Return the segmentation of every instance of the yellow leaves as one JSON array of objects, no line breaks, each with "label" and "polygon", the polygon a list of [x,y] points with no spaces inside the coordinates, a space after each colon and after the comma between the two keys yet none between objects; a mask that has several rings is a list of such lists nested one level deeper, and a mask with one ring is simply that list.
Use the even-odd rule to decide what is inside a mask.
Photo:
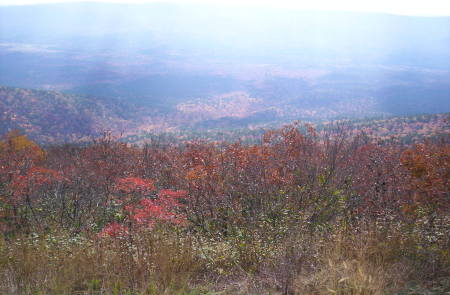
[{"label": "yellow leaves", "polygon": [[38,144],[29,139],[26,135],[21,134],[19,130],[13,130],[8,133],[3,141],[0,141],[0,151],[19,152],[26,152],[28,156],[29,156],[36,160],[42,160],[44,156],[44,151],[40,148]]},{"label": "yellow leaves", "polygon": [[187,172],[186,177],[187,180],[193,181],[203,179],[207,177],[207,172],[202,165],[197,165]]}]

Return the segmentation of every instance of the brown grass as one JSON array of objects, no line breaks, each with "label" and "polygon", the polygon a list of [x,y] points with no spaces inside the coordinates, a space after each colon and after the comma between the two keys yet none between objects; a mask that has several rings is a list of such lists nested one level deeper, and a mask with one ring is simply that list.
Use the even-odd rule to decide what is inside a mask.
[{"label": "brown grass", "polygon": [[99,239],[95,237],[75,239],[63,234],[51,236],[20,237],[13,241],[2,240],[0,262],[0,294],[69,294],[79,291],[103,291],[107,294],[337,294],[365,295],[393,294],[405,287],[408,282],[422,278],[422,272],[430,266],[425,262],[418,266],[417,244],[410,240],[404,240],[396,231],[382,232],[368,230],[357,233],[338,231],[323,234],[311,235],[299,231],[280,241],[277,248],[272,251],[256,247],[258,240],[248,246],[252,253],[241,253],[242,249],[234,242],[217,242],[195,239],[192,234],[176,232],[165,227],[151,232],[143,232],[129,237],[117,239]]}]

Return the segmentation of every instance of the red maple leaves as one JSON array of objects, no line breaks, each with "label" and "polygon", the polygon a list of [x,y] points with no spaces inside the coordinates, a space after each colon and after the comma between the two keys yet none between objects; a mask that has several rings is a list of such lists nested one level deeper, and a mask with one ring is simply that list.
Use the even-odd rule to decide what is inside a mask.
[{"label": "red maple leaves", "polygon": [[120,178],[116,181],[115,186],[115,191],[119,193],[126,193],[124,194],[137,193],[142,194],[144,195],[149,194],[155,190],[154,182],[153,181],[149,179],[145,179],[137,177],[128,177],[124,178]]},{"label": "red maple leaves", "polygon": [[11,184],[11,188],[14,193],[14,201],[18,201],[20,199],[24,196],[33,194],[41,189],[63,181],[67,181],[60,172],[54,170],[41,167],[33,167],[27,171],[25,175],[16,175],[13,180]]},{"label": "red maple leaves", "polygon": [[153,199],[149,198],[141,199],[138,204],[125,207],[125,210],[129,213],[130,219],[138,225],[140,225],[151,228],[158,222],[175,224],[179,225],[184,223],[186,218],[183,214],[177,212],[183,206],[180,201],[187,197],[187,192],[183,191],[161,190],[158,195],[158,197]]},{"label": "red maple leaves", "polygon": [[99,235],[102,236],[119,237],[128,235],[130,230],[129,227],[137,227],[143,229],[152,229],[158,223],[167,223],[177,225],[181,225],[185,223],[186,219],[185,215],[179,210],[183,207],[182,200],[187,197],[187,191],[177,191],[165,189],[159,191],[156,195],[156,190],[153,180],[136,177],[118,178],[115,184],[115,192],[119,200],[131,194],[140,196],[140,200],[124,206],[123,210],[127,217],[125,220],[128,226],[114,222],[105,226]]}]

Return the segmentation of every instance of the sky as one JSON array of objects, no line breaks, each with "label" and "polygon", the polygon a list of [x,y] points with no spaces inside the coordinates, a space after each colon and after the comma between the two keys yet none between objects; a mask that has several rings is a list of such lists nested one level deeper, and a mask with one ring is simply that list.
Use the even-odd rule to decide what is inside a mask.
[{"label": "sky", "polygon": [[[314,10],[327,10],[338,11],[340,10],[349,11],[380,12],[407,15],[436,16],[450,16],[450,0],[316,0],[312,1],[298,0],[128,0],[85,0],[83,1],[104,2],[127,3],[167,2],[188,3],[204,3],[224,5],[241,6],[283,7],[288,8]],[[79,2],[83,0],[0,0],[0,5],[22,5],[46,3]]]}]

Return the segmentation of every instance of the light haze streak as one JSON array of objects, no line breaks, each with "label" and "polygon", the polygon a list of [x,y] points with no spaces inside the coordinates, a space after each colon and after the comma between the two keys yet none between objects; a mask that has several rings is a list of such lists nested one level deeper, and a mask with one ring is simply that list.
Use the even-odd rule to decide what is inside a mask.
[{"label": "light haze streak", "polygon": [[[132,0],[128,1],[122,0],[86,0],[92,2],[102,2],[117,3],[140,4],[152,2],[172,2],[188,4],[189,3],[200,3],[233,6],[254,6],[263,7],[286,8],[309,10],[353,11],[370,12],[377,12],[407,15],[434,16],[450,16],[450,0],[381,0],[375,1],[371,0],[367,1],[361,0],[317,0],[313,1],[291,0],[182,0]],[[23,5],[48,3],[81,2],[76,0],[0,0],[0,5]]]}]

